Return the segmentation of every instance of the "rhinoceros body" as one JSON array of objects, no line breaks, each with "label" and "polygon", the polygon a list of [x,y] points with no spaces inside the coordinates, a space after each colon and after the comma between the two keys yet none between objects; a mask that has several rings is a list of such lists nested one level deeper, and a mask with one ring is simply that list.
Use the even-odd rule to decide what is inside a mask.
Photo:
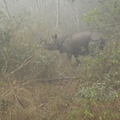
[{"label": "rhinoceros body", "polygon": [[80,55],[84,55],[89,54],[89,50],[88,48],[90,41],[93,41],[98,43],[98,42],[100,43],[99,46],[100,49],[103,49],[103,46],[104,42],[100,34],[101,33],[88,31],[86,32],[82,32],[71,34],[68,35],[63,37],[57,38],[57,35],[53,36],[54,40],[52,43],[48,44],[47,45],[47,49],[52,50],[59,50],[60,53],[67,53],[67,58],[70,59],[71,59],[71,58],[73,54],[76,59],[79,64],[78,57]]}]

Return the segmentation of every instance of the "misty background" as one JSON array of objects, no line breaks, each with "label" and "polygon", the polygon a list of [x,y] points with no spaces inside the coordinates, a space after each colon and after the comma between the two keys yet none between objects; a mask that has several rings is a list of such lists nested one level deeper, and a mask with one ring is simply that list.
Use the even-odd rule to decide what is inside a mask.
[{"label": "misty background", "polygon": [[6,18],[13,19],[19,23],[19,27],[24,30],[32,28],[37,29],[38,29],[38,34],[41,35],[44,33],[42,32],[46,33],[46,36],[49,36],[49,34],[53,34],[55,33],[62,34],[66,34],[74,32],[92,29],[83,18],[83,17],[87,12],[100,6],[102,4],[96,0],[75,0],[74,2],[67,0],[24,0],[6,0],[6,7],[4,0],[0,0],[0,7],[1,15],[4,14],[4,19],[2,24],[6,25],[5,20]]}]

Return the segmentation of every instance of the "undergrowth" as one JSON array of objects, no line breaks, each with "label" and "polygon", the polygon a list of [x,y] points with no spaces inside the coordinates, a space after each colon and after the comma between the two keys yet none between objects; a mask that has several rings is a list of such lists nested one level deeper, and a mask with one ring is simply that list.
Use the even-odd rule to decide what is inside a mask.
[{"label": "undergrowth", "polygon": [[[19,120],[24,119],[31,120],[33,119],[38,120],[42,120],[46,119],[53,120],[57,119],[64,120],[109,120],[119,120],[120,116],[120,102],[119,104],[120,96],[120,74],[119,76],[120,68],[120,55],[119,57],[120,52],[119,43],[114,43],[114,45],[105,47],[104,51],[102,51],[97,55],[93,57],[89,56],[80,56],[81,64],[80,66],[75,66],[74,61],[75,63],[74,57],[71,63],[67,61],[64,54],[62,55],[56,52],[50,52],[44,49],[43,44],[38,45],[34,44],[22,44],[17,45],[15,43],[13,47],[7,46],[5,51],[1,55],[1,60],[4,59],[1,63],[0,94],[0,112],[0,118],[8,120]],[[58,79],[62,77],[64,79]]]},{"label": "undergrowth", "polygon": [[[52,52],[45,49],[44,42],[47,37],[45,39],[45,35],[49,37],[50,32],[48,24],[44,27],[49,31],[43,32],[46,30],[40,30],[38,25],[38,28],[34,31],[31,26],[27,31],[17,29],[14,20],[14,27],[13,25],[10,31],[8,28],[2,30],[2,35],[0,35],[1,44],[0,45],[0,119],[3,120],[67,120],[119,120],[120,118],[120,67],[120,42],[113,39],[107,43],[103,51],[93,57],[89,56],[80,56],[81,65],[77,66],[75,64],[75,60],[76,59],[72,58],[72,62],[66,60],[65,54],[61,54],[56,51]],[[37,36],[39,29],[43,38]],[[41,26],[41,23],[38,24]]]}]

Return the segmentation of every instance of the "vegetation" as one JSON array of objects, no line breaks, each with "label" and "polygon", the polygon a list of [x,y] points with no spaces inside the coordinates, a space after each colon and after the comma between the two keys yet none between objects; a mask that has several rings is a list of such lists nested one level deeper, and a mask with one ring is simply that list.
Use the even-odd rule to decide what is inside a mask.
[{"label": "vegetation", "polygon": [[[72,58],[72,62],[66,60],[65,54],[60,54],[56,51],[54,52],[50,52],[44,48],[44,43],[45,39],[49,39],[51,34],[49,23],[45,17],[39,17],[37,12],[34,14],[25,12],[24,14],[20,14],[19,18],[15,18],[9,15],[9,11],[5,12],[0,11],[0,77],[0,119],[3,120],[57,120],[119,120],[120,118],[120,63],[120,47],[119,34],[115,34],[119,32],[118,20],[120,16],[117,17],[114,22],[108,21],[113,25],[116,20],[118,26],[114,25],[112,30],[110,27],[104,30],[108,37],[110,35],[106,33],[112,33],[112,35],[106,43],[104,50],[102,51],[94,57],[88,56],[79,56],[82,64],[79,66],[75,66],[75,60],[76,59]],[[82,18],[90,23],[89,25],[93,26],[93,22],[98,26],[104,28],[107,22],[107,17],[110,18],[109,12],[105,13],[109,16],[103,14],[103,9],[98,8],[91,11]],[[116,8],[111,7],[114,15],[118,15],[120,0],[116,0],[112,3],[116,4]],[[104,5],[110,5],[108,0]],[[37,25],[31,24],[34,21]],[[97,22],[93,21],[97,18]],[[35,18],[31,19],[29,22],[29,18]],[[44,19],[46,21],[43,23]],[[3,22],[6,24],[1,24]],[[115,31],[111,31],[114,29]]]}]

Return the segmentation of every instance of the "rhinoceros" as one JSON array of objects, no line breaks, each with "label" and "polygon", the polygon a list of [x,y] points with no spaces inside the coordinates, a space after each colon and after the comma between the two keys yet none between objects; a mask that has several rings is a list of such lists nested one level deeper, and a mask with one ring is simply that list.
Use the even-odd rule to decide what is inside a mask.
[{"label": "rhinoceros", "polygon": [[79,55],[85,55],[89,54],[89,49],[88,47],[90,43],[90,41],[99,42],[100,44],[99,43],[99,48],[102,50],[103,49],[104,41],[100,33],[99,32],[91,31],[87,31],[83,32],[80,32],[67,35],[63,37],[58,38],[56,33],[55,36],[52,36],[54,40],[53,42],[46,45],[46,48],[49,50],[59,50],[60,53],[67,53],[67,58],[70,60],[72,56],[73,54],[76,59],[78,65],[81,62],[78,59]]}]

